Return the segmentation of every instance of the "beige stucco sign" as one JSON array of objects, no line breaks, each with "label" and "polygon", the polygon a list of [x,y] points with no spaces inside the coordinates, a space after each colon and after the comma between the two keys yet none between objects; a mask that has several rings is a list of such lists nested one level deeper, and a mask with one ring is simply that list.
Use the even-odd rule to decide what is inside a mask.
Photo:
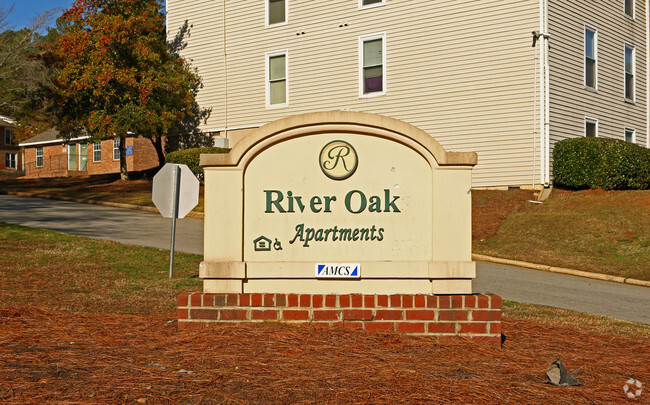
[{"label": "beige stucco sign", "polygon": [[349,112],[326,112],[300,115],[279,120],[259,128],[240,141],[228,155],[201,155],[205,176],[205,257],[200,269],[205,292],[342,293],[411,293],[464,294],[472,292],[471,281],[475,276],[475,266],[471,259],[471,170],[478,160],[475,153],[447,153],[431,136],[404,122],[372,114]]}]

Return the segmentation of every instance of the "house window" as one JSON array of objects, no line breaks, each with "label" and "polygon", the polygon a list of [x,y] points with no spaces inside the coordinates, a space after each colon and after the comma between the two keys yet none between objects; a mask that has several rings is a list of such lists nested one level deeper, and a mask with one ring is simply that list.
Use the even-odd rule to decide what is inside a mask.
[{"label": "house window", "polygon": [[593,118],[590,118],[586,117],[585,120],[585,136],[588,137],[597,137],[598,135],[598,120]]},{"label": "house window", "polygon": [[13,134],[12,130],[7,128],[6,130],[5,128],[5,145],[15,146],[16,144],[15,140],[14,142]]},{"label": "house window", "polygon": [[631,18],[634,18],[634,14],[635,2],[634,0],[624,0],[624,11],[625,15]]},{"label": "house window", "polygon": [[636,141],[635,130],[632,128],[628,128],[626,127],[624,131],[624,139],[626,142],[635,143]]},{"label": "house window", "polygon": [[36,147],[36,167],[43,167],[43,147]]},{"label": "house window", "polygon": [[15,153],[14,153],[9,152],[5,153],[5,168],[8,169],[16,169],[17,165],[17,154]]},{"label": "house window", "polygon": [[[99,142],[97,142],[93,144],[93,162],[100,162],[101,160],[101,143]],[[118,159],[119,157],[119,148],[118,150]]]},{"label": "house window", "polygon": [[585,31],[585,86],[595,89],[597,86],[597,38],[596,31],[587,27]]},{"label": "house window", "polygon": [[625,84],[624,82],[625,90],[625,97],[627,100],[634,101],[635,93],[635,51],[634,47],[629,45],[625,45]]},{"label": "house window", "polygon": [[381,95],[385,94],[386,88],[385,63],[385,34],[377,34],[359,38],[359,54],[360,56],[359,83],[360,96],[368,96]]},{"label": "house window", "polygon": [[287,22],[288,6],[288,0],[266,0],[266,25],[269,26],[275,25],[282,24]]},{"label": "house window", "polygon": [[120,160],[120,148],[119,150],[120,144],[120,140],[119,138],[115,138],[114,140],[113,138],[113,160]]},{"label": "house window", "polygon": [[266,72],[267,76],[266,85],[266,101],[267,107],[280,107],[288,105],[287,82],[287,50],[281,50],[283,51],[270,52],[266,54]]},{"label": "house window", "polygon": [[385,0],[359,0],[359,8],[367,8],[385,5]]}]

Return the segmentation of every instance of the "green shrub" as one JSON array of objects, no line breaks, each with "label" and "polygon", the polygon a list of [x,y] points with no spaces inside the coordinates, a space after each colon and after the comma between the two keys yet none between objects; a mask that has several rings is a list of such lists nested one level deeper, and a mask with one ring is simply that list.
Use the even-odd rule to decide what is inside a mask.
[{"label": "green shrub", "polygon": [[203,185],[204,179],[203,170],[199,163],[200,159],[200,154],[225,153],[228,153],[231,149],[214,147],[203,147],[201,148],[193,148],[180,150],[168,153],[165,158],[166,163],[184,164],[188,166],[190,170],[194,173],[201,183]]},{"label": "green shrub", "polygon": [[553,166],[554,184],[560,187],[572,189],[602,188],[607,190],[616,189],[650,189],[650,150],[631,143],[613,139],[585,137],[581,138],[567,139],[556,143],[553,153]]}]

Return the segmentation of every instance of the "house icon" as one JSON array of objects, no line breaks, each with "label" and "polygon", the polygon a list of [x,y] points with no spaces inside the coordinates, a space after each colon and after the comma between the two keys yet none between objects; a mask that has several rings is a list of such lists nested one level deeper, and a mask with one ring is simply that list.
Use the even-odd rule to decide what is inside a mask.
[{"label": "house icon", "polygon": [[253,241],[254,243],[254,250],[257,251],[270,251],[271,249],[271,240],[268,238],[264,236],[260,236]]}]

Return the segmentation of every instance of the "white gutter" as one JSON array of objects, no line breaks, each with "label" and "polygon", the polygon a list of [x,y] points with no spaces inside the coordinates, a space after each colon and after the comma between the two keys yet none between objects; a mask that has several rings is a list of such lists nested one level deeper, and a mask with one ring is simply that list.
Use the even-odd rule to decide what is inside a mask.
[{"label": "white gutter", "polygon": [[63,143],[67,143],[88,139],[91,137],[89,136],[85,136],[83,137],[73,138],[68,140],[62,139],[58,139],[46,141],[41,141],[25,143],[19,143],[18,147],[19,146],[28,146],[37,145],[50,144]]}]

